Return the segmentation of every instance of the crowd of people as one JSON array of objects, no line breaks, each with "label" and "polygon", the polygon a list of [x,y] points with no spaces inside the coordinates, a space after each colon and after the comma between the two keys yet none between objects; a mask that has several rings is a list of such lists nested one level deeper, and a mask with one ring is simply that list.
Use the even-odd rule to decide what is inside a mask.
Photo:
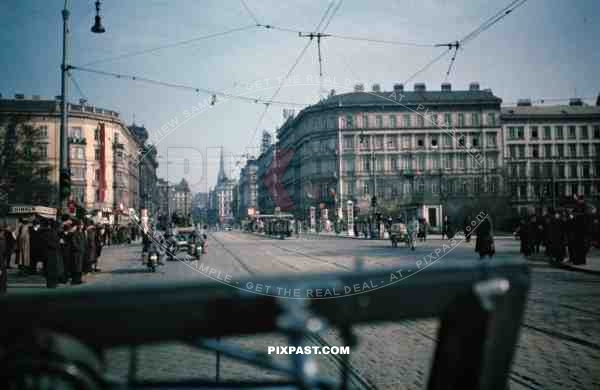
[{"label": "crowd of people", "polygon": [[582,205],[569,210],[551,210],[547,214],[541,215],[533,214],[526,218],[522,218],[516,231],[520,239],[520,252],[527,257],[543,253],[557,263],[569,263],[575,265],[584,265],[589,251],[593,244],[598,245],[600,238],[600,222],[596,208],[589,210]]},{"label": "crowd of people", "polygon": [[47,288],[55,288],[60,284],[66,284],[77,285],[85,282],[85,275],[96,272],[100,272],[99,261],[103,246],[135,241],[139,235],[137,226],[126,226],[116,227],[106,224],[96,224],[90,219],[80,220],[65,214],[61,220],[57,221],[36,216],[32,220],[20,219],[15,230],[5,223],[0,232],[0,292],[6,291],[8,269],[17,268],[19,277],[40,273],[45,277]]}]

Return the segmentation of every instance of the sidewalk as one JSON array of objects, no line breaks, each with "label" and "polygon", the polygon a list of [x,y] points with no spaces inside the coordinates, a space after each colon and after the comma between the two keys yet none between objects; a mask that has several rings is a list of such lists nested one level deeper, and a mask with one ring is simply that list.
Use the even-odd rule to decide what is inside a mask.
[{"label": "sidewalk", "polygon": [[571,270],[590,273],[600,275],[600,249],[596,248],[592,248],[589,252],[586,260],[586,264],[584,265],[561,264],[560,267]]},{"label": "sidewalk", "polygon": [[[348,236],[347,234],[341,233],[338,235],[334,232],[322,232],[318,233],[304,232],[299,235],[302,236],[322,237],[333,238],[338,238],[355,239],[370,240],[362,235],[358,237],[354,236]],[[500,240],[514,240],[514,236],[507,234],[501,234],[499,235],[495,235],[493,239]],[[441,234],[427,234],[427,240],[433,239],[434,240],[442,240]],[[388,240],[387,233],[386,234],[384,240]],[[444,240],[448,240],[445,237]],[[292,235],[293,237],[296,235]]]}]

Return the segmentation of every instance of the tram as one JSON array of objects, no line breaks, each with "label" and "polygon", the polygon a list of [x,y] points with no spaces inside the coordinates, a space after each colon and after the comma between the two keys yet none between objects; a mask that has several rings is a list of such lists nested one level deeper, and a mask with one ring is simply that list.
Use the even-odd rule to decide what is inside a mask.
[{"label": "tram", "polygon": [[292,222],[294,218],[292,214],[278,213],[280,214],[267,215],[263,215],[257,216],[257,220],[255,225],[262,227],[264,229],[264,233],[269,236],[279,237],[280,239],[284,239],[291,236],[293,232],[293,226]]}]

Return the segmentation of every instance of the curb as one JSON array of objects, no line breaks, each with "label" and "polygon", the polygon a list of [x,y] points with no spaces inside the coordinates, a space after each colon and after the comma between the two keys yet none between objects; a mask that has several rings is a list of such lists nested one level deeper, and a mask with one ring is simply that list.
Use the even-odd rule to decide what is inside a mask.
[{"label": "curb", "polygon": [[578,266],[574,266],[569,264],[560,264],[556,267],[571,271],[585,273],[596,275],[600,275],[600,270],[586,269],[582,268]]}]

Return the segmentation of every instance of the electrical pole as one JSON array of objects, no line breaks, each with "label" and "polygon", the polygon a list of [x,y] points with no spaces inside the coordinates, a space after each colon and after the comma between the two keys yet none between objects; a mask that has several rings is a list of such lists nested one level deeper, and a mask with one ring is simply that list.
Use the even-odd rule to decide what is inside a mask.
[{"label": "electrical pole", "polygon": [[59,208],[66,208],[66,204],[69,194],[63,194],[64,189],[63,187],[66,175],[70,176],[69,167],[68,123],[68,86],[67,79],[69,67],[67,64],[68,58],[69,29],[68,24],[70,12],[68,8],[69,6],[69,0],[65,0],[62,12],[63,24],[63,41],[61,71],[61,110],[60,133],[60,141],[59,180],[58,190],[59,196]]}]

